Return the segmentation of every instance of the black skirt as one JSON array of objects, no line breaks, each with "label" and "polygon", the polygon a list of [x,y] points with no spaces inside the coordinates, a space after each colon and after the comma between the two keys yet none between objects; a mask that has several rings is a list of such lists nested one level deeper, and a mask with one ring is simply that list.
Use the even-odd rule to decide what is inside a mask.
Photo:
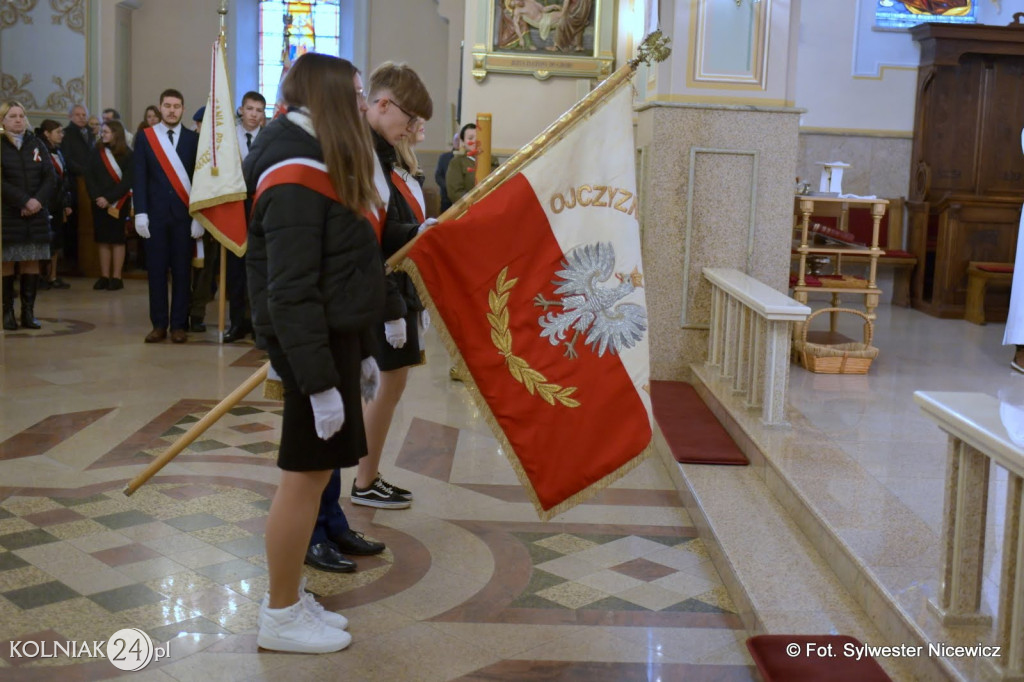
[{"label": "black skirt", "polygon": [[313,412],[309,396],[303,395],[299,389],[286,355],[275,337],[263,339],[272,365],[281,378],[284,391],[284,410],[281,441],[278,456],[278,467],[288,471],[318,471],[352,467],[368,452],[363,420],[360,390],[360,374],[361,352],[358,334],[332,332],[329,341],[336,369],[340,378],[338,387],[346,415],[342,429],[328,440],[322,440],[316,433]]},{"label": "black skirt", "polygon": [[118,245],[126,243],[126,222],[130,212],[131,202],[127,201],[121,210],[119,217],[115,218],[109,214],[107,209],[101,209],[93,204],[92,209],[94,232],[94,242],[100,244],[109,244]]}]

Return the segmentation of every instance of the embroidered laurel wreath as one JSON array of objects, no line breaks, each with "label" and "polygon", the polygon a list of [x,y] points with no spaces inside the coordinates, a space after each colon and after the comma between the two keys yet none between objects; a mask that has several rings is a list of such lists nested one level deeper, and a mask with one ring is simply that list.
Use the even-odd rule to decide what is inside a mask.
[{"label": "embroidered laurel wreath", "polygon": [[511,289],[517,284],[518,278],[507,280],[508,269],[506,266],[497,277],[495,289],[489,291],[489,305],[491,312],[486,315],[491,327],[491,338],[494,345],[505,359],[506,364],[512,377],[524,386],[531,395],[535,393],[552,405],[557,401],[567,407],[574,408],[580,405],[579,401],[569,397],[578,389],[574,387],[563,387],[553,383],[549,383],[543,374],[531,368],[527,361],[513,354],[512,347],[512,338],[509,328],[509,313],[507,307]]}]

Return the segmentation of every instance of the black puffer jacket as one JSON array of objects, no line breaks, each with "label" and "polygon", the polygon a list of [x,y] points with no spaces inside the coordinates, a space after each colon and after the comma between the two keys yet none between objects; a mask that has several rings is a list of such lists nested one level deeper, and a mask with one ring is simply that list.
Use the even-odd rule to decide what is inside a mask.
[{"label": "black puffer jacket", "polygon": [[71,177],[62,153],[59,148],[46,146],[51,155],[51,164],[54,159],[59,159],[63,167],[63,174],[58,174],[55,167],[55,189],[51,196],[48,208],[51,218],[51,227],[56,227],[65,224],[64,209],[68,207],[74,208]]},{"label": "black puffer jacket", "polygon": [[[417,235],[420,224],[411,208],[395,186],[390,174],[397,163],[397,151],[384,138],[373,132],[375,148],[390,190],[386,222],[382,233],[381,250],[385,259],[391,256]],[[420,312],[424,307],[410,278],[403,272],[394,272],[388,275],[389,283],[387,301],[385,312],[385,320],[392,320],[408,316],[409,312]]]},{"label": "black puffer jacket", "polygon": [[[258,336],[275,337],[286,353],[302,392],[309,395],[337,386],[339,380],[328,344],[330,331],[353,332],[360,334],[363,358],[375,351],[371,329],[382,323],[385,282],[378,244],[372,228],[365,218],[309,188],[296,184],[280,184],[265,191],[253,208],[249,226],[246,264],[253,323]],[[314,137],[283,115],[269,124],[256,139],[243,165],[250,196],[254,194],[259,178],[272,165],[293,158],[308,158],[323,162],[320,144]]]},{"label": "black puffer jacket", "polygon": [[[3,244],[48,244],[50,240],[50,226],[47,208],[56,187],[56,173],[44,142],[30,131],[26,131],[20,151],[5,135],[0,136],[0,165],[2,169],[2,236]],[[44,208],[30,216],[21,217],[21,210],[32,197],[40,202]]]}]

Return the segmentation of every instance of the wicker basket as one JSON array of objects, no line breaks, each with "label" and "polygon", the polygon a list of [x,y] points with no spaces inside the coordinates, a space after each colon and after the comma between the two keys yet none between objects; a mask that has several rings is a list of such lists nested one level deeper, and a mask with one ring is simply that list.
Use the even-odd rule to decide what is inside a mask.
[{"label": "wicker basket", "polygon": [[[873,334],[873,325],[865,313],[854,309],[829,307],[814,311],[804,323],[800,339],[795,341],[794,350],[801,359],[801,364],[808,370],[815,373],[830,374],[867,374],[873,360],[878,354],[878,348],[871,345]],[[830,345],[807,342],[807,332],[813,317],[826,312],[843,312],[858,315],[864,318],[864,341]]]}]

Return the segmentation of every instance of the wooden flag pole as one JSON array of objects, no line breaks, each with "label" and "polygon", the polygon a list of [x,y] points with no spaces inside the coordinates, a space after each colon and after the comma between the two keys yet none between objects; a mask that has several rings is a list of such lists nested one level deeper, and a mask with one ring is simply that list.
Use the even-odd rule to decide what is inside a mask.
[{"label": "wooden flag pole", "polygon": [[[526,164],[541,154],[559,140],[581,119],[589,114],[597,105],[631,78],[640,63],[665,60],[671,50],[667,46],[668,39],[657,30],[646,37],[638,49],[637,57],[623,65],[536,137],[517,151],[497,169],[476,185],[438,218],[438,223],[457,218],[464,214],[470,206],[484,197],[522,169]],[[423,232],[419,234],[386,260],[388,271],[395,269],[406,256]]]},{"label": "wooden flag pole", "polygon": [[491,171],[492,147],[491,143],[492,135],[492,115],[489,113],[479,113],[476,120],[477,144],[477,149],[475,183],[478,184],[482,182]]},{"label": "wooden flag pole", "polygon": [[232,408],[267,378],[269,363],[265,363],[262,367],[212,409],[199,421],[194,424],[186,433],[181,436],[140,474],[133,479],[124,489],[124,495],[130,496],[150,479]]}]

